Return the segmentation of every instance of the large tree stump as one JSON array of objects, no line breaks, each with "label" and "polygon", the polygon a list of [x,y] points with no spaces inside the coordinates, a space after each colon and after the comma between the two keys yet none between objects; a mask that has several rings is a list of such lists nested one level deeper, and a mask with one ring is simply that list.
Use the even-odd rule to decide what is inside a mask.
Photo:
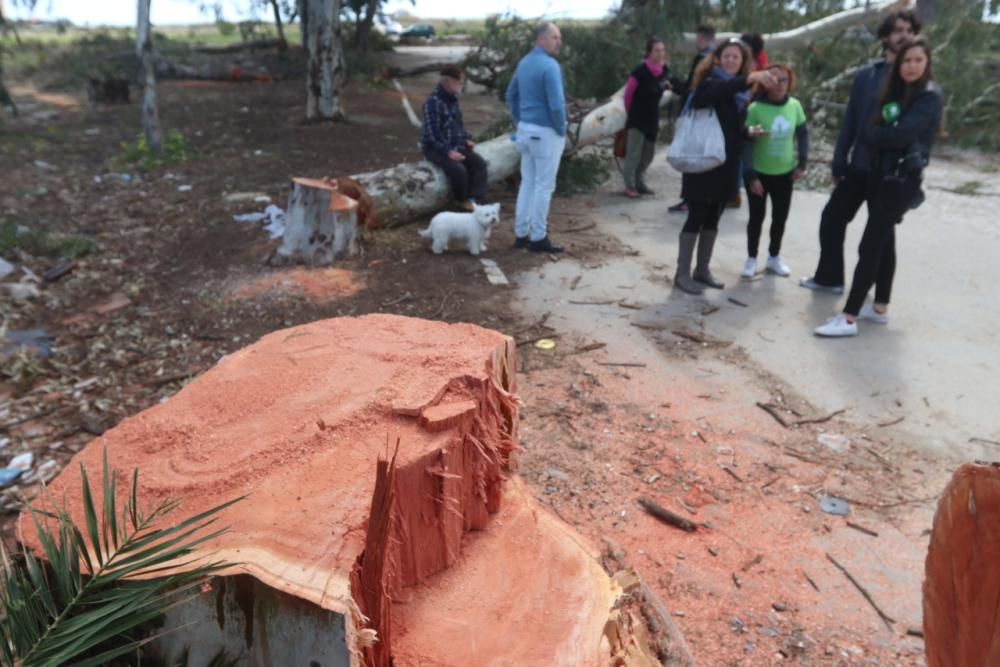
[{"label": "large tree stump", "polygon": [[270,259],[270,264],[304,263],[316,265],[329,265],[337,257],[345,253],[352,255],[357,254],[357,201],[340,193],[335,182],[304,178],[292,178],[287,208],[286,228],[281,245]]}]

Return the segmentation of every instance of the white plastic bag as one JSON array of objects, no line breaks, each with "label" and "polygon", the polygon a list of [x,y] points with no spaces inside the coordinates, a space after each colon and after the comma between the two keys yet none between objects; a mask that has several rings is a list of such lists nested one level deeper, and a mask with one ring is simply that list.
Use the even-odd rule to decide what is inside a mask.
[{"label": "white plastic bag", "polygon": [[718,167],[726,161],[725,139],[721,126],[713,108],[694,109],[690,97],[677,121],[675,134],[667,153],[667,160],[674,168],[683,173],[702,173]]}]

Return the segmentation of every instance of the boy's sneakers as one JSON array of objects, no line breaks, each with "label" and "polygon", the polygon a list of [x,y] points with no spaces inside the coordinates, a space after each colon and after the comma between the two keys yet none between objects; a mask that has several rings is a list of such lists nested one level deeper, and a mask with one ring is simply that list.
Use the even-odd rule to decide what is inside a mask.
[{"label": "boy's sneakers", "polygon": [[843,286],[830,286],[817,283],[813,278],[808,277],[806,278],[801,278],[798,284],[802,287],[816,291],[827,291],[836,294],[842,294],[844,290]]},{"label": "boy's sneakers", "polygon": [[754,257],[749,257],[744,264],[740,274],[742,279],[749,280],[755,277],[757,267],[757,259]]},{"label": "boy's sneakers", "polygon": [[771,273],[775,274],[779,276],[786,277],[790,275],[790,270],[783,260],[780,256],[769,256],[766,262],[766,270]]},{"label": "boy's sneakers", "polygon": [[869,321],[885,325],[889,323],[889,317],[887,313],[880,313],[874,310],[874,308],[871,304],[865,303],[859,311],[858,319]]},{"label": "boy's sneakers", "polygon": [[815,335],[822,337],[847,337],[857,335],[858,331],[857,324],[848,321],[846,315],[840,313],[830,319],[824,324],[814,330]]}]

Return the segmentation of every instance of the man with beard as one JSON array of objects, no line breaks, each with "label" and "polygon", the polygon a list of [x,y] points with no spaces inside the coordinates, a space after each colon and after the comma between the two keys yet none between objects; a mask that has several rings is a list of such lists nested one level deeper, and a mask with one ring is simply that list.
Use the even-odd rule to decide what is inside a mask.
[{"label": "man with beard", "polygon": [[899,47],[920,32],[921,22],[914,10],[899,10],[889,13],[880,25],[877,34],[883,45],[884,57],[863,67],[855,77],[847,107],[836,143],[832,166],[834,189],[822,213],[820,224],[820,257],[814,276],[800,279],[799,285],[809,289],[842,294],[845,282],[843,248],[847,226],[853,219],[862,203],[866,201],[868,176],[872,156],[862,137],[865,129],[879,111],[878,107],[883,80],[890,71]]}]

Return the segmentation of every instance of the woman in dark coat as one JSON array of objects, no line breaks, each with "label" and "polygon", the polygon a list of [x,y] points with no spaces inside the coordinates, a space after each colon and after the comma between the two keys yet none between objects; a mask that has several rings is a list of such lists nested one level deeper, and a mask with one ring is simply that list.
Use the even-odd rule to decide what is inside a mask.
[{"label": "woman in dark coat", "polygon": [[625,184],[624,195],[630,198],[654,194],[644,181],[645,173],[653,158],[660,117],[659,106],[664,92],[680,85],[679,81],[672,77],[666,61],[667,56],[664,41],[652,36],[647,42],[644,60],[631,72],[624,91],[624,103],[627,115],[626,125],[627,139],[625,160],[623,170]]},{"label": "woman in dark coat", "polygon": [[[726,161],[717,168],[701,173],[684,174],[682,178],[682,197],[688,204],[688,218],[680,234],[678,262],[674,285],[688,293],[701,294],[705,286],[721,289],[725,286],[710,273],[709,264],[712,256],[720,219],[726,204],[738,187],[739,171],[744,134],[743,123],[749,99],[749,88],[758,82],[766,86],[774,85],[769,71],[752,71],[753,63],[749,48],[738,39],[731,39],[718,46],[714,53],[699,64],[692,79],[692,104],[695,109],[713,107],[725,137]],[[692,275],[691,262],[697,244],[697,265]]]},{"label": "woman in dark coat", "polygon": [[[884,84],[880,112],[862,135],[872,159],[867,192],[869,216],[859,247],[859,256],[850,291],[843,311],[815,330],[816,336],[841,337],[857,335],[857,320],[865,320],[884,325],[888,323],[888,306],[896,266],[895,229],[908,209],[917,207],[924,200],[920,185],[923,169],[929,161],[930,151],[940,127],[943,111],[941,91],[933,78],[931,49],[924,38],[919,36],[901,45]],[[868,304],[866,300],[871,287],[875,286],[874,303]]]}]

